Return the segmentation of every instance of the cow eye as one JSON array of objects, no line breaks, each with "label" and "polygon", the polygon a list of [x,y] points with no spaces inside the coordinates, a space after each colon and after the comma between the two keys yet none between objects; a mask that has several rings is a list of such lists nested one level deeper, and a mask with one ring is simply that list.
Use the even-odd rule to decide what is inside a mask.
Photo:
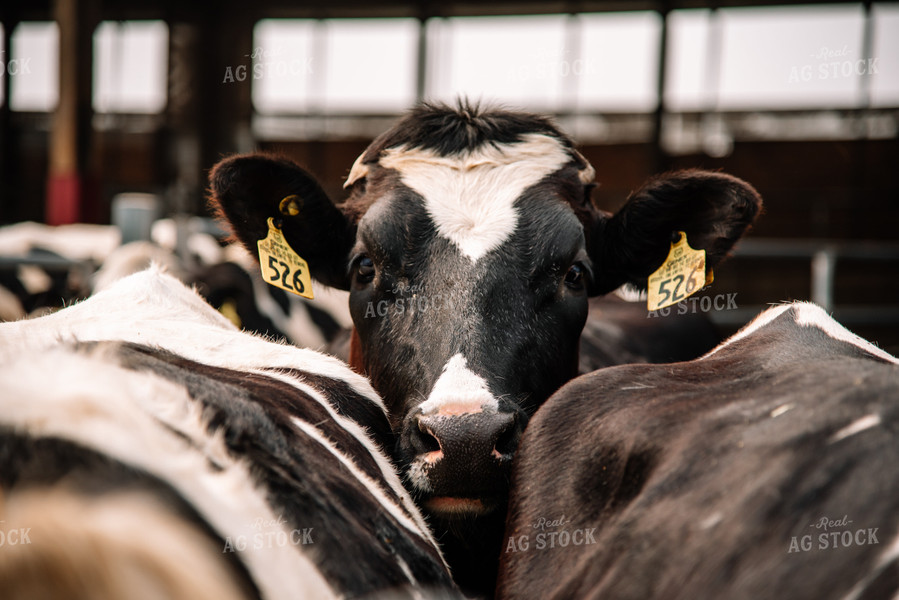
[{"label": "cow eye", "polygon": [[584,267],[578,264],[574,264],[568,270],[565,277],[565,285],[571,289],[578,290],[582,289],[584,284]]},{"label": "cow eye", "polygon": [[362,283],[366,283],[373,280],[375,272],[374,264],[371,258],[367,256],[362,256],[358,261],[356,272],[357,280]]}]

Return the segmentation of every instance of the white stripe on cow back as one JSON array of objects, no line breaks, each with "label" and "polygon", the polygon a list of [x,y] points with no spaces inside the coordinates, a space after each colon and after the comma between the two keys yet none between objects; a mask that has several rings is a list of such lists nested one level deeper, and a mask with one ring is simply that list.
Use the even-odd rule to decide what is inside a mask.
[{"label": "white stripe on cow back", "polygon": [[[267,503],[267,493],[257,487],[246,462],[230,457],[220,433],[209,435],[199,407],[181,386],[149,373],[131,371],[114,364],[100,353],[91,358],[59,347],[39,353],[28,353],[0,370],[0,386],[5,403],[0,422],[32,435],[61,438],[88,447],[167,482],[195,508],[223,540],[253,539],[259,518],[290,537],[291,531]],[[264,598],[336,597],[323,576],[302,551],[284,551],[283,547],[261,547],[239,553]]]},{"label": "white stripe on cow back", "polygon": [[[450,241],[473,262],[499,246],[512,235],[518,224],[518,215],[514,203],[525,190],[573,160],[573,155],[558,139],[547,135],[531,133],[522,135],[520,142],[509,144],[485,144],[472,151],[445,157],[430,149],[401,147],[384,150],[379,162],[382,167],[396,169],[403,183],[423,197],[425,208],[435,225],[438,235]],[[583,177],[592,179],[592,166],[581,171]]]},{"label": "white stripe on cow back", "polygon": [[770,308],[761,313],[736,333],[721,343],[709,352],[697,360],[703,360],[708,358],[723,349],[740,340],[749,336],[769,323],[793,306],[791,303]]},{"label": "white stripe on cow back", "polygon": [[298,378],[282,373],[276,369],[298,369],[345,382],[357,393],[386,413],[383,403],[368,381],[337,359],[314,351],[274,342],[240,331],[192,290],[155,268],[122,279],[106,290],[76,305],[39,319],[0,324],[0,336],[5,341],[0,347],[0,359],[10,360],[23,351],[50,349],[61,341],[126,341],[163,348],[184,357],[206,365],[251,372],[280,379],[304,391],[329,412],[330,418],[362,443],[375,460],[385,482],[402,502],[404,510],[412,517],[424,538],[436,546],[422,517],[389,461],[357,423],[338,414],[322,392]]},{"label": "white stripe on cow back", "polygon": [[797,309],[797,317],[796,322],[801,325],[820,329],[830,337],[853,345],[865,352],[892,363],[899,364],[899,359],[886,352],[863,338],[851,332],[827,314],[826,310],[815,304],[802,302],[794,305]]},{"label": "white stripe on cow back", "polygon": [[[329,418],[353,436],[368,452],[377,465],[383,481],[390,490],[402,503],[402,507],[398,507],[385,495],[382,487],[366,475],[355,463],[353,457],[340,453],[318,428],[295,417],[290,417],[298,427],[324,445],[344,463],[371,494],[379,500],[385,508],[412,531],[437,548],[438,546],[420,512],[406,489],[402,484],[396,471],[387,457],[371,439],[363,427],[352,420],[337,413],[320,391],[299,379],[287,374],[263,370],[255,370],[254,372],[264,376],[279,379],[302,390],[318,402],[329,413]],[[410,520],[415,522],[410,527]]]},{"label": "white stripe on cow back", "polygon": [[355,463],[352,456],[343,455],[327,439],[322,432],[313,425],[294,417],[291,418],[298,427],[324,445],[344,463],[364,485],[373,496],[379,499],[386,509],[411,530],[429,542],[436,548],[437,544],[419,510],[403,485],[388,458],[372,440],[362,426],[354,421],[337,413],[320,391],[299,379],[287,374],[265,370],[254,370],[261,375],[280,379],[302,390],[317,401],[328,413],[330,419],[349,433],[365,448],[376,463],[383,481],[402,502],[404,513],[397,512],[398,507],[384,495],[382,486],[368,477]]},{"label": "white stripe on cow back", "polygon": [[[436,541],[432,536],[429,529],[417,509],[413,513],[417,518],[412,519],[391,501],[384,493],[381,488],[364,473],[345,455],[336,448],[320,431],[310,424],[296,417],[291,417],[291,421],[295,426],[324,447],[348,469],[358,481],[362,483],[373,497],[377,499],[390,515],[416,536],[424,539],[436,549],[438,547]],[[404,570],[410,578],[411,583],[418,584],[411,572]],[[399,556],[395,555],[397,559],[401,560]]]},{"label": "white stripe on cow back", "polygon": [[858,419],[833,434],[828,441],[828,443],[834,443],[854,435],[881,424],[881,417],[877,414],[871,414]]},{"label": "white stripe on cow back", "polygon": [[759,315],[742,329],[702,357],[698,360],[706,359],[726,347],[741,339],[748,337],[769,323],[788,310],[794,310],[795,322],[800,326],[817,328],[833,339],[847,343],[854,346],[867,353],[894,364],[899,364],[899,359],[893,356],[866,340],[848,330],[835,320],[822,308],[814,303],[806,302],[795,302],[770,308]]},{"label": "white stripe on cow back", "polygon": [[450,416],[486,412],[498,412],[498,401],[488,389],[486,381],[468,368],[466,359],[460,354],[455,354],[446,364],[441,375],[435,383],[428,398],[421,404],[419,408],[423,416]]},{"label": "white stripe on cow back", "polygon": [[118,340],[159,347],[200,363],[237,370],[260,369],[299,369],[346,382],[354,391],[376,406],[386,415],[386,410],[380,397],[366,378],[354,372],[340,360],[316,351],[275,342],[239,330],[195,292],[154,265],[150,269],[119,280],[112,287],[66,309],[38,319],[0,324],[0,336],[5,341],[0,346],[0,360],[13,358],[24,350],[51,347],[62,341],[95,341]]},{"label": "white stripe on cow back", "polygon": [[[843,600],[858,600],[868,589],[878,577],[880,577],[883,571],[899,559],[899,535],[888,544],[878,556],[876,564],[865,573],[861,573],[862,576],[856,584],[843,598]],[[892,598],[896,598],[895,594]]]}]

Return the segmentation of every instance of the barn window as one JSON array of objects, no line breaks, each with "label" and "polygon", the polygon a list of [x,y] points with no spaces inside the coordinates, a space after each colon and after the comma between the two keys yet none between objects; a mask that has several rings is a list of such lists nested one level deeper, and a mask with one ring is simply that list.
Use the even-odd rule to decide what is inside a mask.
[{"label": "barn window", "polygon": [[416,53],[418,34],[418,21],[413,19],[329,19],[325,20],[262,20],[254,28],[253,70],[252,77],[254,106],[260,113],[281,114],[312,112],[337,113],[397,113],[408,107],[415,100]]},{"label": "barn window", "polygon": [[675,10],[668,16],[668,44],[664,103],[669,110],[680,111],[701,110],[714,104],[716,80],[709,71],[716,68],[717,58],[708,54],[709,40],[711,35],[708,10]]},{"label": "barn window", "polygon": [[347,20],[329,20],[324,22],[326,43],[325,50],[327,63],[320,102],[328,112],[396,112],[404,110],[415,100],[415,63],[418,28],[418,21],[414,19],[351,19]]},{"label": "barn window", "polygon": [[872,8],[873,22],[873,32],[872,56],[879,59],[878,64],[879,73],[871,78],[870,99],[872,106],[879,107],[894,107],[899,106],[899,60],[895,60],[899,55],[899,3],[888,4],[882,3],[875,3]]},{"label": "barn window", "polygon": [[721,9],[717,11],[699,10],[673,11],[669,18],[669,46],[665,101],[668,108],[675,110],[728,110],[838,108],[856,107],[863,104],[863,90],[878,79],[883,61],[872,62],[876,54],[863,48],[865,19],[861,4],[850,5]]},{"label": "barn window", "polygon": [[659,46],[661,39],[662,20],[658,13],[645,11],[632,13],[586,14],[580,17],[582,28],[580,32],[581,57],[578,97],[579,109],[613,112],[646,112],[654,110],[658,103],[658,78]]},{"label": "barn window", "polygon": [[486,17],[435,19],[429,21],[427,30],[429,63],[426,72],[426,95],[431,98],[450,102],[462,94],[473,99],[483,98],[546,110],[559,109],[563,103],[563,80],[572,77],[571,64],[578,59],[577,49],[567,43],[565,15],[548,16],[506,17]]},{"label": "barn window", "polygon": [[[314,65],[313,46],[316,20],[285,20],[267,19],[256,23],[253,34],[253,48],[249,56],[252,60],[252,70],[249,75],[244,72],[243,77],[252,77],[252,101],[257,110],[264,113],[296,113],[305,112],[311,109],[312,77],[316,66],[321,69],[323,65]],[[241,78],[241,73],[235,73],[235,77]]]},{"label": "barn window", "polygon": [[[852,138],[858,128],[832,111],[899,105],[899,63],[888,60],[899,52],[899,3],[873,3],[868,14],[861,3],[848,4],[672,10],[665,17],[657,11],[643,11],[492,17],[430,17],[423,24],[415,19],[266,19],[255,24],[252,57],[243,68],[252,85],[254,133],[266,139],[318,139],[374,136],[418,98],[452,102],[459,95],[558,114],[561,123],[578,139],[606,143],[649,140],[653,133],[659,104],[660,57],[665,56],[661,139],[666,150],[676,155],[699,147],[716,157],[728,154],[735,139]],[[871,136],[886,137],[893,128],[876,126]],[[884,125],[891,115],[873,114],[864,117]]]},{"label": "barn window", "polygon": [[165,22],[157,21],[104,21],[95,29],[94,38],[93,109],[100,113],[159,113],[165,108],[167,84],[168,31]]},{"label": "barn window", "polygon": [[[868,74],[855,72],[855,68],[860,64],[867,70],[867,57],[863,57],[862,41],[864,18],[860,5],[806,8],[798,7],[759,9],[729,9],[720,11],[722,34],[719,101],[720,108],[737,109],[764,107],[790,108],[827,107],[850,107],[858,104],[862,80]],[[773,45],[764,40],[775,40]]]},{"label": "barn window", "polygon": [[3,77],[9,77],[10,91],[9,105],[11,110],[26,112],[47,112],[55,109],[59,96],[58,64],[59,32],[55,22],[22,22],[12,32],[10,41],[11,49],[11,57],[0,57],[4,64]]}]

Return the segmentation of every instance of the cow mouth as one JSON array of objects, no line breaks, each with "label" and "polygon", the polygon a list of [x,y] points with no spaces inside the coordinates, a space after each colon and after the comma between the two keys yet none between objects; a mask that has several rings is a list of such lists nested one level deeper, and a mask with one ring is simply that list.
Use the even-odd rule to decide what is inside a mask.
[{"label": "cow mouth", "polygon": [[493,511],[499,503],[497,499],[484,497],[479,498],[469,497],[434,496],[423,502],[423,506],[434,516],[449,520],[483,516]]}]

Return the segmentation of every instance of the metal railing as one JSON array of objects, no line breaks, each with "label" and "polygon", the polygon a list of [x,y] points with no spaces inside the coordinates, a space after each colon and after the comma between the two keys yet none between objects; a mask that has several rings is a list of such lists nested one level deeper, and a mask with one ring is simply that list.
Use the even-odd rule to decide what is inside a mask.
[{"label": "metal railing", "polygon": [[[835,277],[839,260],[849,259],[876,262],[896,262],[899,276],[899,243],[857,241],[809,240],[751,238],[741,241],[733,255],[735,259],[808,259],[810,263],[811,293],[809,299],[829,312],[840,322],[847,325],[899,325],[899,303],[892,305],[836,305],[834,298]],[[730,311],[719,311],[711,314],[712,320],[720,325],[740,325],[748,321],[767,306],[760,305],[740,308]]]}]

